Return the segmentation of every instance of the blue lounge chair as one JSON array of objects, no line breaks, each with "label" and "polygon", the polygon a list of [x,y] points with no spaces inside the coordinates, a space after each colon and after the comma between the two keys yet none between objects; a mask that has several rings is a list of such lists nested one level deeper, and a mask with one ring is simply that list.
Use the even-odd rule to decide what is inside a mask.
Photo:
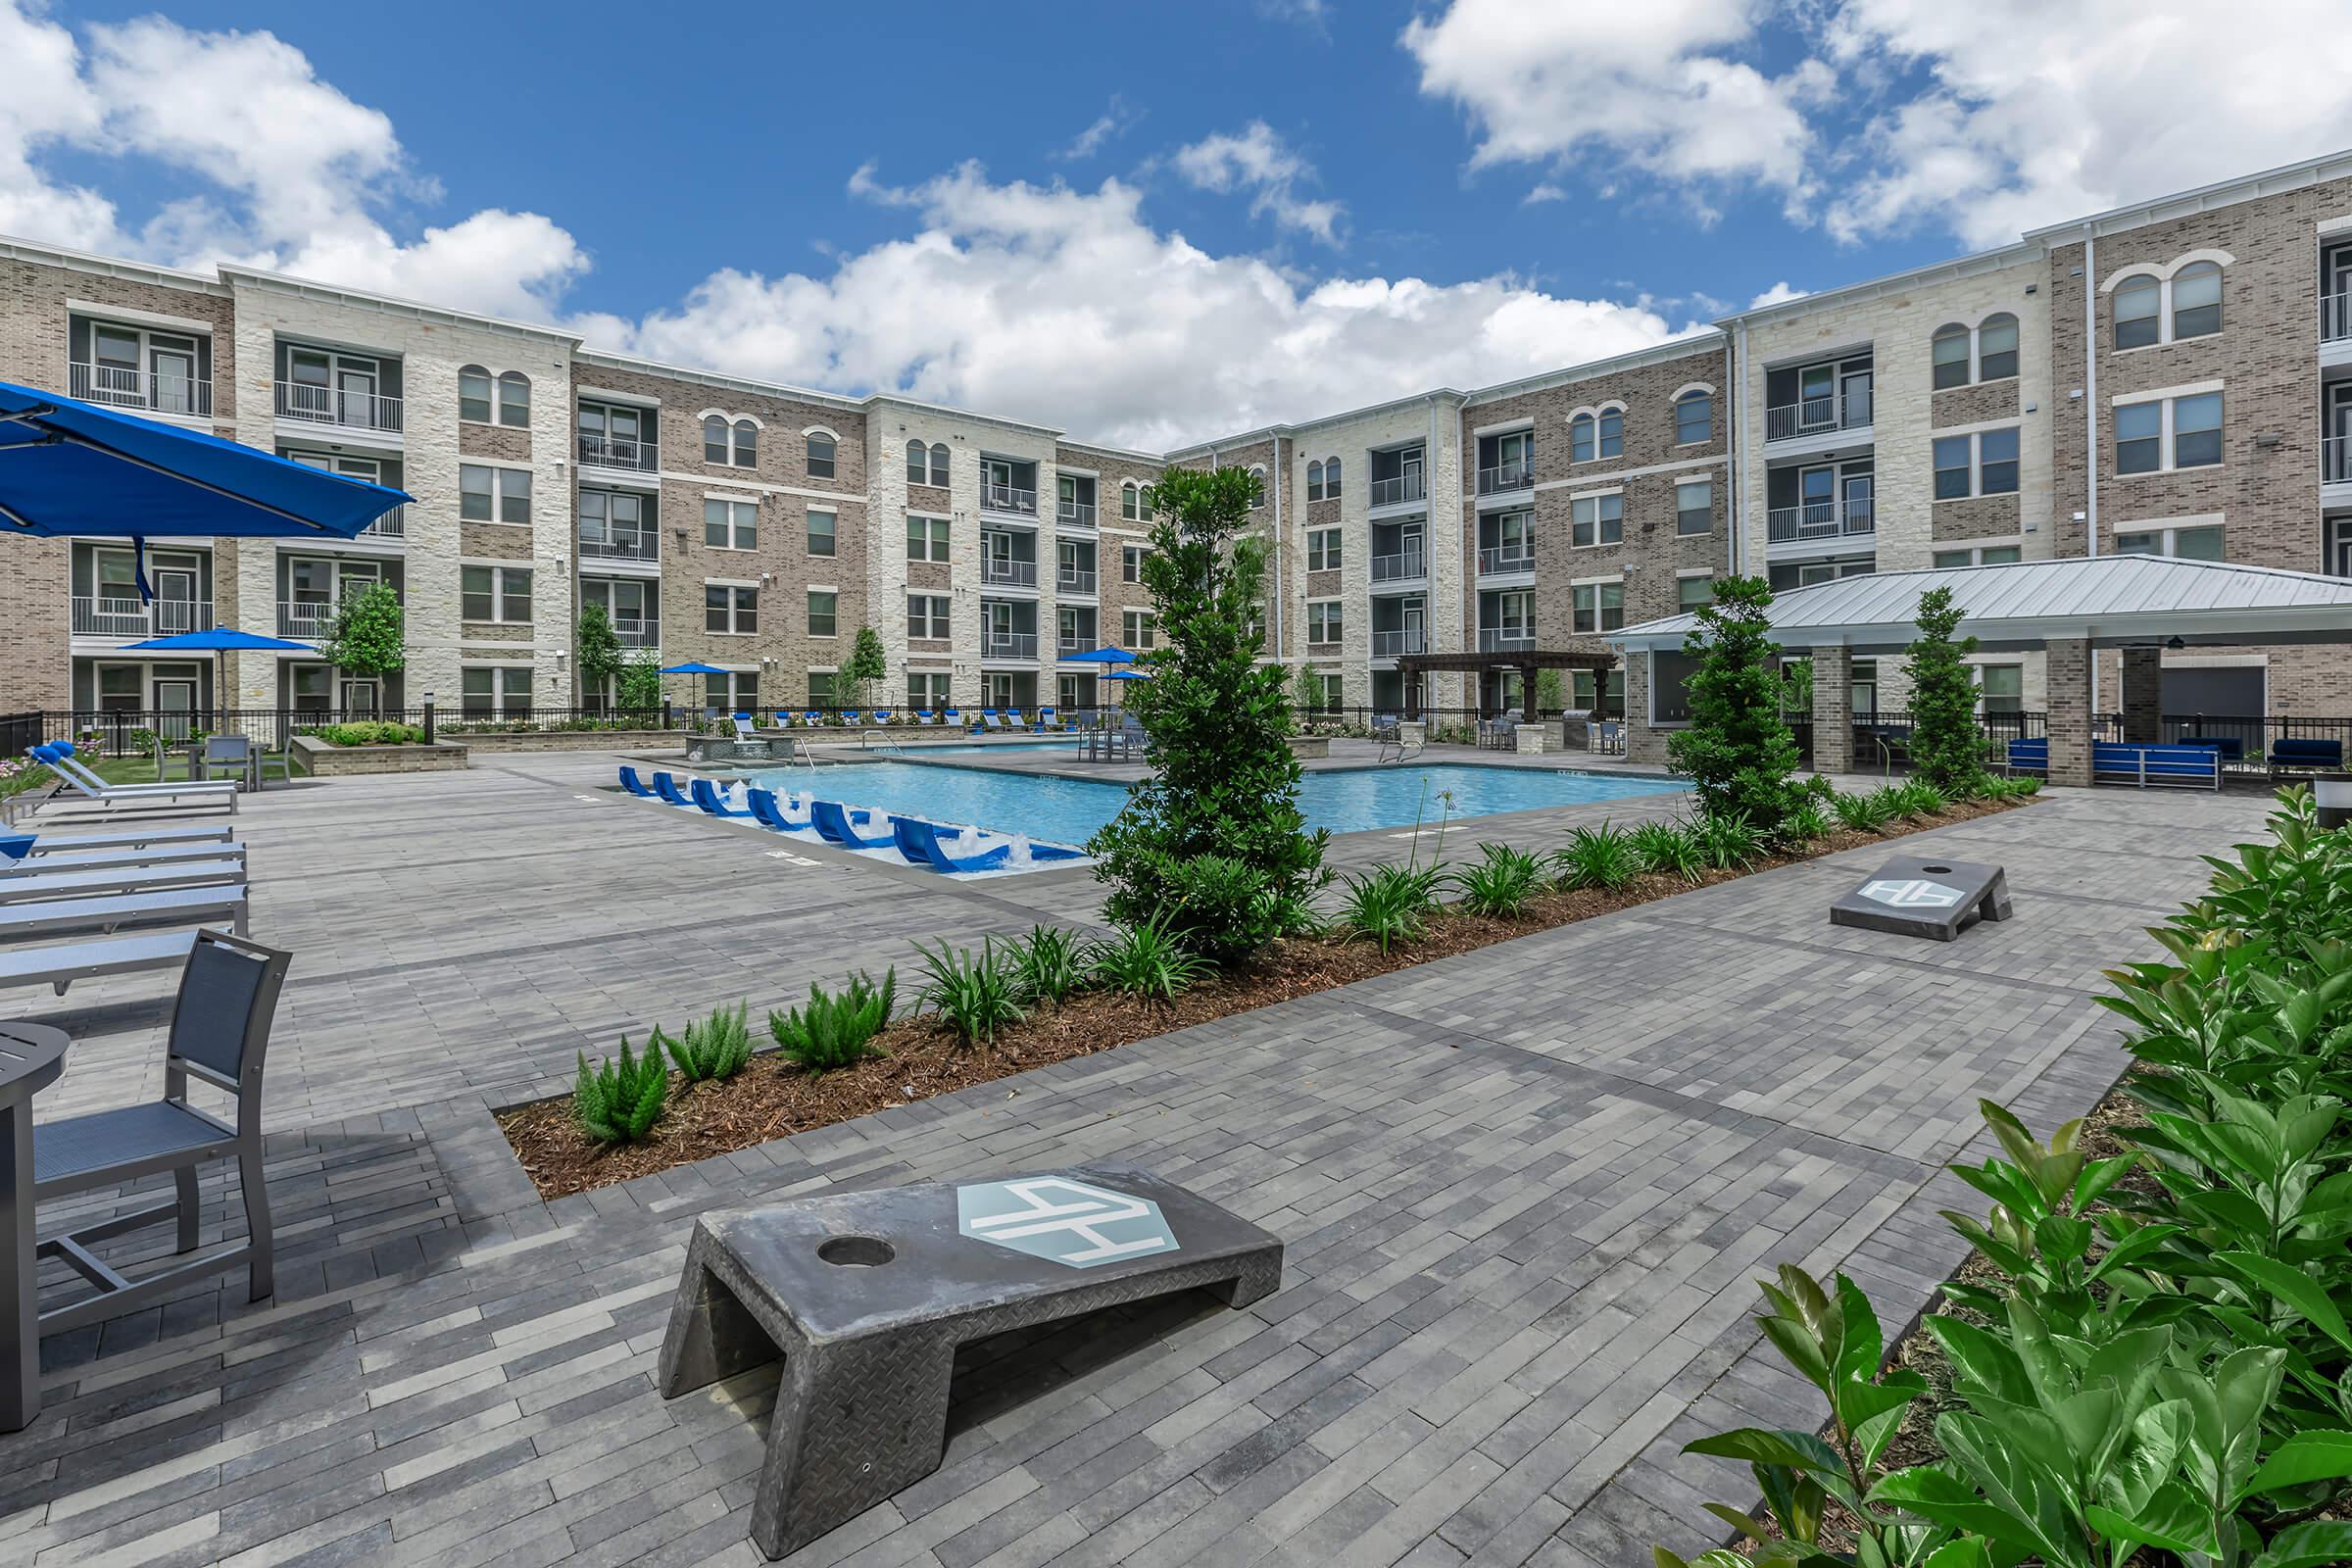
[{"label": "blue lounge chair", "polygon": [[1005,725],[1009,731],[1018,732],[1027,728],[1027,722],[1021,710],[1017,709],[1007,709],[1004,714]]},{"label": "blue lounge chair", "polygon": [[845,726],[854,727],[863,727],[863,716],[861,710],[843,710],[841,715],[841,721]]},{"label": "blue lounge chair", "polygon": [[679,792],[677,783],[670,773],[664,770],[657,770],[653,776],[652,782],[658,797],[669,805],[691,808],[693,802]]},{"label": "blue lounge chair", "polygon": [[943,719],[945,724],[950,727],[966,727],[959,710],[952,707],[943,710]]},{"label": "blue lounge chair", "polygon": [[1051,707],[1040,707],[1037,722],[1032,726],[1035,731],[1042,733],[1057,731],[1062,727],[1054,708]]},{"label": "blue lounge chair", "polygon": [[887,832],[871,836],[861,833],[850,819],[848,808],[839,803],[827,801],[811,801],[811,820],[819,834],[829,842],[849,849],[869,849],[890,847],[894,842],[892,834]]},{"label": "blue lounge chair", "polygon": [[916,710],[914,717],[916,724],[925,726],[934,725],[939,721],[934,710],[927,709]]},{"label": "blue lounge chair", "polygon": [[751,786],[746,792],[750,814],[764,827],[783,832],[805,831],[812,827],[812,821],[805,815],[796,820],[784,803],[772,791]]},{"label": "blue lounge chair", "polygon": [[625,791],[634,796],[647,799],[658,799],[656,792],[644,783],[632,765],[622,764],[618,769],[619,782]]},{"label": "blue lounge chair", "polygon": [[697,778],[690,781],[690,791],[693,803],[709,815],[725,818],[738,818],[752,815],[749,809],[729,807],[714,785],[709,779]]},{"label": "blue lounge chair", "polygon": [[872,717],[874,723],[880,725],[886,725],[892,722],[895,710],[874,710]]},{"label": "blue lounge chair", "polygon": [[33,747],[29,756],[49,767],[55,776],[72,790],[89,800],[110,806],[167,803],[182,800],[204,803],[225,803],[233,813],[236,808],[237,783],[232,779],[161,782],[122,785],[110,784],[75,759],[76,750],[73,743],[64,741]]},{"label": "blue lounge chair", "polygon": [[1004,728],[1004,719],[1000,711],[992,709],[982,710],[982,730],[990,732],[1002,732]]},{"label": "blue lounge chair", "polygon": [[894,843],[906,861],[947,873],[971,872],[999,867],[1012,855],[1012,845],[1008,842],[1000,843],[975,855],[953,855],[940,841],[940,829],[933,823],[895,815],[892,819]]},{"label": "blue lounge chair", "polygon": [[810,728],[822,727],[823,717],[819,710],[812,709],[804,710],[803,721],[805,726]]},{"label": "blue lounge chair", "polygon": [[1028,844],[1029,857],[1032,862],[1082,858],[1084,851],[1057,845],[1037,843],[1033,841]]}]

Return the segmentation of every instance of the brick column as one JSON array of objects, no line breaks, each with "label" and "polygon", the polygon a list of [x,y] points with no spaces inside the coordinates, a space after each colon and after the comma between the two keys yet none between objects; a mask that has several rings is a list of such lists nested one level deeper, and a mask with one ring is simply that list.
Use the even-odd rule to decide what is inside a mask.
[{"label": "brick column", "polygon": [[2122,650],[2121,672],[2121,706],[2124,741],[2136,744],[2155,744],[2161,741],[2161,650],[2154,647],[2132,647]]},{"label": "brick column", "polygon": [[2048,692],[2047,728],[2049,748],[2048,781],[2052,786],[2087,787],[2091,781],[2092,717],[2089,701],[2090,649],[2086,640],[2054,640],[2045,645]]},{"label": "brick column", "polygon": [[1813,687],[1812,724],[1813,732],[1813,771],[1825,775],[1843,775],[1853,772],[1854,722],[1850,649],[1841,645],[1815,647],[1811,652]]}]

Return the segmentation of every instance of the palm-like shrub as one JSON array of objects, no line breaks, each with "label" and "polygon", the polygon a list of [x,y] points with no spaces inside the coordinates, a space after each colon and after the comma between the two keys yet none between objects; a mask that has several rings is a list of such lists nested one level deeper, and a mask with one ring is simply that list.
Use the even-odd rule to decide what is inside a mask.
[{"label": "palm-like shrub", "polygon": [[732,1010],[716,1006],[706,1019],[689,1021],[681,1038],[670,1037],[657,1029],[647,1054],[658,1054],[657,1047],[665,1051],[679,1072],[690,1082],[724,1080],[740,1070],[752,1054],[752,1038],[748,1024],[748,1004],[740,1004]]},{"label": "palm-like shrub", "polygon": [[1808,798],[1792,808],[1784,823],[1785,838],[1793,843],[1804,843],[1827,837],[1835,825],[1831,812],[1820,800]]},{"label": "palm-like shrub", "polygon": [[1089,972],[1093,981],[1106,990],[1152,1002],[1165,1002],[1209,975],[1211,964],[1190,946],[1168,910],[1150,919],[1119,930],[1114,936],[1096,942],[1088,953]]},{"label": "palm-like shrub", "polygon": [[1009,949],[1023,997],[1039,1001],[1060,1002],[1084,988],[1086,975],[1081,937],[1072,930],[1041,924],[1035,925],[1027,937],[1010,942]]},{"label": "palm-like shrub", "polygon": [[1572,832],[1569,843],[1554,854],[1554,863],[1563,885],[1570,888],[1620,891],[1630,886],[1642,871],[1642,862],[1631,833],[1605,822],[1598,825],[1579,827]]},{"label": "palm-like shrub", "polygon": [[617,1059],[608,1057],[592,1070],[581,1052],[573,1098],[573,1113],[588,1138],[603,1145],[643,1140],[661,1115],[666,1096],[668,1072],[661,1050],[651,1043],[643,1055],[635,1055],[624,1036]]},{"label": "palm-like shrub", "polygon": [[1388,864],[1346,879],[1346,893],[1336,923],[1352,937],[1373,940],[1385,956],[1396,944],[1417,940],[1435,909],[1441,868]]},{"label": "palm-like shrub", "polygon": [[1924,820],[1941,813],[1952,804],[1946,794],[1928,778],[1914,778],[1892,788],[1899,805],[1900,814],[1916,820]]},{"label": "palm-like shrub", "polygon": [[895,1005],[895,966],[878,986],[861,970],[840,992],[828,993],[812,981],[807,1005],[768,1013],[768,1028],[782,1054],[795,1065],[813,1073],[829,1071],[882,1053],[871,1042],[888,1024]]},{"label": "palm-like shrub", "polygon": [[1865,793],[1837,793],[1830,798],[1831,808],[1842,826],[1859,831],[1878,832],[1885,828],[1894,815],[1891,806],[1876,791]]},{"label": "palm-like shrub", "polygon": [[923,960],[924,982],[917,1006],[931,1010],[966,1045],[992,1043],[1000,1032],[1024,1018],[1021,980],[1013,956],[990,937],[976,955],[970,949],[951,949],[943,943],[935,949],[915,943]]},{"label": "palm-like shrub", "polygon": [[1541,863],[1534,854],[1498,844],[1483,844],[1480,860],[1453,874],[1451,880],[1461,895],[1460,904],[1468,912],[1498,918],[1517,918],[1542,883]]},{"label": "palm-like shrub", "polygon": [[1691,828],[1710,867],[1728,870],[1746,870],[1763,857],[1767,847],[1764,838],[1741,813],[1705,813],[1693,819]]},{"label": "palm-like shrub", "polygon": [[1654,820],[1638,824],[1628,836],[1642,873],[1675,876],[1687,882],[1696,882],[1709,864],[1703,845],[1689,827],[1673,822]]}]

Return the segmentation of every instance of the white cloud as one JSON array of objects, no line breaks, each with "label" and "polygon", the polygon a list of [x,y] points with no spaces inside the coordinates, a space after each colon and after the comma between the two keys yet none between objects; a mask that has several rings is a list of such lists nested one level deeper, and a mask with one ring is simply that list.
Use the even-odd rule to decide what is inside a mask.
[{"label": "white cloud", "polygon": [[1559,185],[1547,181],[1533,186],[1522,199],[1522,206],[1529,206],[1561,201],[1567,199],[1567,192]]},{"label": "white cloud", "polygon": [[1806,297],[1812,291],[1792,286],[1784,279],[1755,295],[1749,302],[1749,309],[1759,309]]},{"label": "white cloud", "polygon": [[1092,157],[1110,141],[1121,136],[1143,118],[1142,112],[1129,106],[1123,95],[1113,93],[1104,113],[1092,122],[1054,156],[1065,161],[1076,161]]},{"label": "white cloud", "polygon": [[1222,193],[1243,190],[1252,194],[1251,215],[1272,217],[1279,225],[1299,229],[1328,244],[1338,244],[1337,226],[1346,209],[1336,201],[1298,196],[1297,187],[1316,180],[1315,168],[1294,150],[1264,121],[1252,121],[1240,134],[1218,133],[1178,149],[1170,161],[1179,173],[1198,188]]}]

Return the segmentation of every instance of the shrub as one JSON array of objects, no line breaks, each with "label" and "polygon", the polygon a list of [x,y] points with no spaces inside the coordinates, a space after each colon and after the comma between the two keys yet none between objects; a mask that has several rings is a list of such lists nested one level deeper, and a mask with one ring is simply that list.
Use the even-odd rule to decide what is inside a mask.
[{"label": "shrub", "polygon": [[1841,825],[1854,830],[1876,832],[1883,830],[1892,819],[1895,813],[1890,803],[1883,799],[1880,792],[1850,794],[1840,793],[1832,795],[1829,805]]},{"label": "shrub", "polygon": [[917,942],[914,946],[923,958],[925,981],[918,999],[918,1008],[930,1008],[967,1045],[993,1043],[998,1033],[1024,1018],[1020,978],[1009,955],[1000,950],[995,939],[990,937],[976,956],[970,949],[950,950],[944,943],[934,949]]},{"label": "shrub", "polygon": [[378,582],[363,589],[344,592],[338,601],[333,622],[318,645],[318,656],[347,676],[377,678],[405,667],[404,609],[399,595],[388,583]]},{"label": "shrub", "polygon": [[1917,820],[1924,820],[1941,813],[1949,808],[1951,802],[1937,786],[1926,778],[1915,778],[1888,788],[1901,815]]},{"label": "shrub", "polygon": [[1248,956],[1281,934],[1272,881],[1264,872],[1239,858],[1222,855],[1195,855],[1168,862],[1157,878],[1168,902],[1162,906],[1185,946],[1221,964]]},{"label": "shrub", "polygon": [[1636,825],[1628,837],[1643,873],[1676,876],[1688,882],[1696,882],[1708,865],[1704,846],[1689,827],[1671,822],[1652,820]]},{"label": "shrub", "polygon": [[360,747],[379,745],[422,744],[424,731],[419,727],[388,720],[355,720],[322,726],[311,732],[318,738],[335,747]]},{"label": "shrub", "polygon": [[851,1065],[881,1052],[870,1042],[888,1025],[895,1005],[895,966],[877,988],[865,971],[854,975],[842,991],[829,993],[812,981],[807,1005],[768,1013],[768,1029],[782,1055],[796,1066],[815,1074]]},{"label": "shrub", "polygon": [[1540,887],[1542,879],[1541,863],[1535,855],[1501,844],[1483,844],[1479,861],[1453,874],[1451,881],[1461,894],[1461,906],[1471,913],[1505,919],[1518,917]]},{"label": "shrub", "polygon": [[652,1043],[641,1056],[633,1055],[628,1041],[623,1037],[617,1060],[608,1057],[592,1070],[581,1052],[573,1096],[573,1112],[587,1137],[601,1145],[643,1140],[662,1113],[667,1091],[667,1070],[661,1048]]},{"label": "shrub", "polygon": [[1917,633],[1904,663],[1913,688],[1910,706],[1913,723],[1907,749],[1916,773],[1950,798],[1974,797],[1988,776],[1984,766],[1985,738],[1977,714],[1978,691],[1966,658],[1977,651],[1979,641],[1973,636],[1954,638],[1963,615],[1947,587],[1922,593],[1916,613]]},{"label": "shrub", "polygon": [[1116,935],[1094,944],[1089,953],[1089,972],[1095,983],[1108,990],[1152,1002],[1165,1002],[1206,977],[1212,971],[1209,962],[1186,944],[1183,933],[1173,927],[1171,911],[1162,911],[1150,919],[1118,930]]},{"label": "shrub", "polygon": [[1827,837],[1836,825],[1830,811],[1819,799],[1806,799],[1798,803],[1790,811],[1784,824],[1785,837],[1790,842],[1805,843]]},{"label": "shrub", "polygon": [[1442,868],[1387,864],[1346,879],[1347,892],[1336,923],[1352,937],[1374,940],[1385,956],[1394,945],[1418,940],[1434,910]]},{"label": "shrub", "polygon": [[1768,611],[1774,597],[1764,579],[1733,576],[1716,581],[1714,601],[1700,609],[1683,652],[1696,662],[1687,683],[1690,723],[1668,742],[1673,769],[1691,778],[1702,814],[1743,814],[1765,838],[1777,837],[1787,813],[1801,796],[1791,776],[1800,759],[1795,740],[1782,712],[1783,681],[1775,671]]},{"label": "shrub", "polygon": [[1022,995],[1026,998],[1059,1003],[1084,988],[1086,975],[1081,939],[1077,932],[1042,924],[1035,925],[1028,936],[1009,945]]},{"label": "shrub", "polygon": [[[752,1055],[752,1039],[748,1025],[748,1004],[741,1004],[733,1010],[715,1006],[707,1019],[688,1022],[682,1039],[672,1039],[656,1030],[653,1042],[665,1050],[680,1073],[690,1082],[725,1080],[741,1069]],[[657,1054],[649,1045],[649,1055]]]},{"label": "shrub", "polygon": [[1762,858],[1768,846],[1743,814],[1703,814],[1693,819],[1690,828],[1699,844],[1707,864],[1717,869],[1746,870]]},{"label": "shrub", "polygon": [[1600,825],[1575,828],[1567,845],[1554,853],[1554,863],[1563,885],[1570,888],[1593,888],[1618,892],[1630,886],[1642,870],[1642,862],[1631,833],[1603,821]]}]

